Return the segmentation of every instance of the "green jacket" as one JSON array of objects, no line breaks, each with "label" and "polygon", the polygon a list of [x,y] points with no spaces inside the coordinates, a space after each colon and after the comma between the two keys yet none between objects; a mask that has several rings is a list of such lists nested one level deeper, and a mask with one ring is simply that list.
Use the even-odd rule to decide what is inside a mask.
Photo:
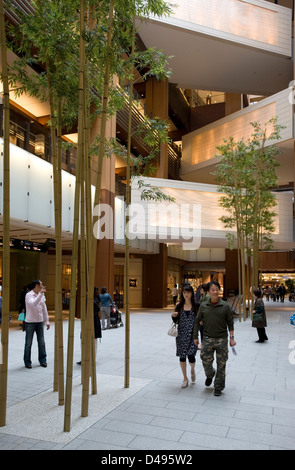
[{"label": "green jacket", "polygon": [[204,323],[204,338],[205,336],[216,338],[227,337],[227,331],[234,331],[234,325],[233,316],[230,305],[226,302],[220,299],[217,304],[213,305],[210,299],[201,303],[195,321],[193,335],[194,339],[198,339],[198,332],[200,328],[200,322],[203,321]]}]

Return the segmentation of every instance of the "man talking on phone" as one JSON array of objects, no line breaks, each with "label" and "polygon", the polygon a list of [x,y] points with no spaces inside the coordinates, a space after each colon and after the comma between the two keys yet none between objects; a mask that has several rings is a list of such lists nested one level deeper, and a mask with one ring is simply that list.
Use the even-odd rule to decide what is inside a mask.
[{"label": "man talking on phone", "polygon": [[31,350],[34,332],[36,332],[38,345],[38,358],[39,362],[42,367],[47,367],[47,358],[44,335],[44,323],[47,325],[47,331],[50,327],[48,314],[45,296],[46,288],[39,279],[31,282],[31,290],[26,294],[25,301],[26,306],[25,329],[26,333],[24,353],[24,361],[25,367],[30,369],[32,368],[31,355]]}]

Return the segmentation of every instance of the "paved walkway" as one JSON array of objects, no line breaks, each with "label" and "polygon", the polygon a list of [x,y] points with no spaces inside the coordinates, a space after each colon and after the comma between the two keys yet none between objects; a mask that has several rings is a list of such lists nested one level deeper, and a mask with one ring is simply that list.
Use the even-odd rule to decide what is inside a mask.
[{"label": "paved walkway", "polygon": [[[182,378],[178,361],[175,355],[175,340],[166,334],[170,323],[170,310],[134,310],[131,314],[130,386],[124,389],[124,358],[125,328],[104,331],[97,355],[98,393],[89,397],[89,416],[85,419],[80,417],[82,387],[80,381],[81,368],[76,363],[80,358],[80,320],[75,320],[75,350],[71,432],[63,433],[63,419],[64,407],[57,404],[57,392],[52,392],[53,366],[54,325],[45,334],[49,366],[45,369],[40,367],[37,360],[37,345],[34,339],[32,359],[34,365],[31,370],[24,368],[22,360],[25,334],[18,328],[10,330],[7,425],[0,429],[0,450],[9,449],[21,450],[25,449],[124,450],[170,450],[177,451],[207,449],[248,450],[295,449],[295,328],[290,325],[289,320],[295,304],[287,301],[283,303],[266,302],[269,342],[256,344],[257,334],[249,319],[245,322],[235,321],[235,331],[237,356],[230,353],[227,369],[226,388],[221,397],[213,397],[213,388],[204,386],[205,377],[199,355],[196,362],[197,380],[186,389],[181,389]],[[64,346],[66,357],[67,334],[67,322],[64,322]]]}]

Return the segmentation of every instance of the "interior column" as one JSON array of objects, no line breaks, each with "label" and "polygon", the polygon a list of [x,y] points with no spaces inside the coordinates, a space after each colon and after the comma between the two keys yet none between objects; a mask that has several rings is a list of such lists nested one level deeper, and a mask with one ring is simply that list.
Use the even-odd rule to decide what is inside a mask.
[{"label": "interior column", "polygon": [[[168,120],[168,101],[169,83],[167,79],[163,81],[159,81],[154,77],[147,79],[146,88],[146,115],[153,118],[158,117],[163,120]],[[160,144],[160,160],[158,166],[156,177],[163,178],[168,178],[168,144]]]},{"label": "interior column", "polygon": [[[109,216],[104,219],[106,225],[105,229],[108,236],[97,241],[96,260],[95,282],[95,286],[98,287],[100,292],[101,287],[105,286],[112,297],[114,288],[114,226],[115,204],[115,156],[110,157],[104,157],[103,164],[101,186],[101,194],[100,203],[108,205],[108,212]],[[107,121],[106,137],[115,137],[116,122],[115,117]],[[91,132],[91,141],[100,132],[100,121],[98,120],[93,126]],[[92,184],[96,184],[96,164],[95,160],[98,157],[94,157],[93,167],[94,171],[92,172],[93,176]],[[102,212],[102,217],[105,217]]]},{"label": "interior column", "polygon": [[143,282],[142,305],[146,308],[163,308],[167,306],[167,244],[159,244],[160,250],[158,254],[148,256],[143,259]]}]

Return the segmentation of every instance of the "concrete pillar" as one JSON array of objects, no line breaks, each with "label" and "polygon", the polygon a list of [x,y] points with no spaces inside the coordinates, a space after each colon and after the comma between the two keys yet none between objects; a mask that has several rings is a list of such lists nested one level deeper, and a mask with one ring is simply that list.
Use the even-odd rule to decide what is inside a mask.
[{"label": "concrete pillar", "polygon": [[[110,294],[113,295],[114,285],[114,237],[108,239],[105,238],[97,241],[96,265],[95,280],[95,284],[100,290],[102,286],[105,286]],[[115,156],[109,157],[111,158],[105,157],[103,163],[101,187],[101,197],[100,202],[110,206],[110,218],[107,222],[109,226],[110,233],[114,233],[115,198]],[[115,137],[116,127],[116,120],[115,117],[108,121],[106,133],[106,137]],[[100,122],[98,119],[92,127],[90,136],[91,142],[100,131]],[[92,184],[96,184],[96,179],[97,157],[94,155],[92,163],[93,172],[92,173]]]},{"label": "concrete pillar", "polygon": [[146,308],[163,308],[167,306],[167,244],[160,244],[160,250],[159,254],[148,256],[143,259],[143,283],[142,306]]},{"label": "concrete pillar", "polygon": [[[146,87],[146,114],[150,117],[158,117],[164,120],[168,120],[168,97],[169,85],[168,80],[163,81],[159,81],[153,77],[147,80]],[[158,167],[156,176],[160,178],[168,178],[168,146],[165,144],[161,144],[160,149],[160,161]]]},{"label": "concrete pillar", "polygon": [[225,114],[226,116],[238,111],[242,109],[242,95],[240,94],[229,93],[225,93]]}]

